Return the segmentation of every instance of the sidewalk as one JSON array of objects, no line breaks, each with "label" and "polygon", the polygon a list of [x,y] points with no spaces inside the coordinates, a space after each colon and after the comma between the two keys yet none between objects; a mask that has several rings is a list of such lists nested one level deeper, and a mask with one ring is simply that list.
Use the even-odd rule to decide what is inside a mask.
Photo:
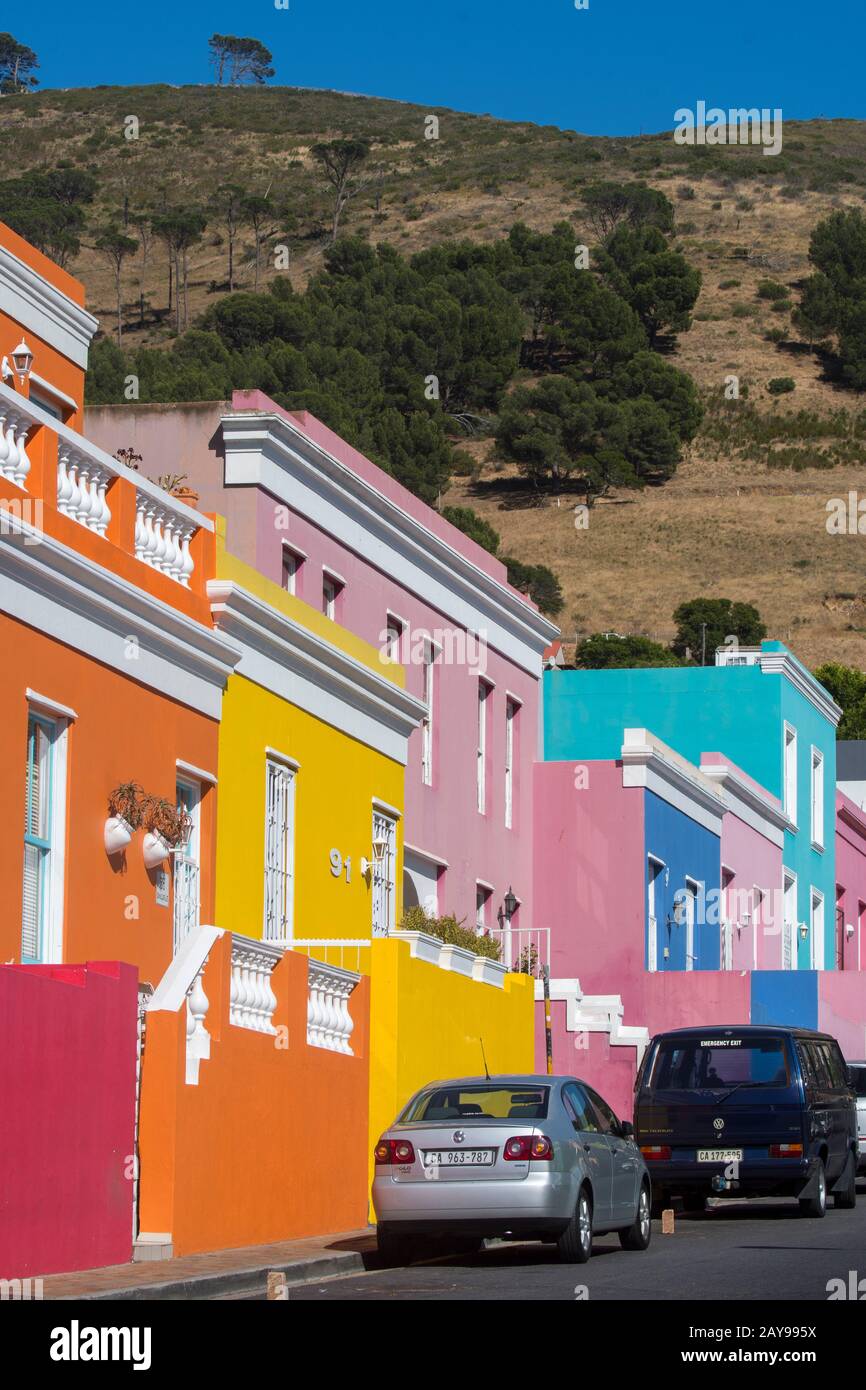
[{"label": "sidewalk", "polygon": [[289,1285],[364,1270],[364,1256],[376,1250],[375,1234],[369,1229],[328,1236],[187,1256],[171,1260],[127,1264],[44,1277],[43,1295],[46,1300],[204,1300],[241,1294],[265,1296],[268,1272],[283,1272]]}]

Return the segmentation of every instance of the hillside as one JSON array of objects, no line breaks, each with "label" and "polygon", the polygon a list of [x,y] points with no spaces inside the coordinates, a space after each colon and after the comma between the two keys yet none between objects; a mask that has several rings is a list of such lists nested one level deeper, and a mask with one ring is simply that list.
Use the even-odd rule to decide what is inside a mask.
[{"label": "hillside", "polygon": [[[677,244],[703,274],[692,330],[681,335],[671,359],[709,392],[736,372],[761,417],[783,419],[807,408],[826,421],[841,408],[854,417],[866,401],[825,381],[818,356],[789,340],[774,344],[764,335],[781,326],[792,337],[789,315],[756,296],[759,279],[770,277],[793,289],[808,271],[807,245],[814,224],[836,207],[862,206],[866,192],[866,124],[823,120],[786,125],[783,153],[772,159],[751,147],[676,147],[669,133],[629,139],[608,139],[344,94],[284,89],[147,88],[46,92],[0,102],[0,179],[66,162],[95,174],[100,188],[90,221],[139,205],[204,204],[221,181],[288,201],[297,220],[291,234],[291,280],[299,288],[319,268],[330,203],[309,152],[317,140],[356,134],[372,141],[368,185],[349,206],[343,228],[393,245],[406,255],[449,237],[493,241],[518,220],[543,231],[566,219],[590,246],[595,238],[580,209],[581,187],[601,179],[641,179],[666,193],[677,209]],[[839,467],[805,467],[833,441],[812,425],[808,442],[794,436],[791,468],[767,468],[768,449],[754,426],[714,438],[705,430],[669,484],[598,503],[587,531],[574,530],[571,498],[540,504],[493,464],[489,440],[470,445],[484,466],[480,480],[457,479],[445,501],[471,504],[500,530],[505,551],[558,570],[567,599],[561,620],[567,634],[614,628],[670,637],[672,608],[683,599],[712,592],[757,603],[773,635],[789,640],[808,663],[837,659],[862,665],[866,612],[859,537],[827,535],[826,500],[862,486],[859,437],[853,430]],[[142,268],[134,261],[126,272],[126,345],[167,343],[165,255],[158,245],[152,248],[142,290],[150,306],[143,331],[134,320]],[[226,277],[225,233],[214,220],[190,260],[190,309],[193,316],[215,300]],[[70,267],[87,285],[89,304],[111,334],[115,326],[113,279],[106,262],[86,247]],[[253,282],[251,234],[246,231],[238,281],[249,289]],[[797,389],[778,403],[765,389],[769,379],[792,377]],[[139,140],[124,139],[124,119],[134,113],[140,124]],[[439,140],[424,139],[426,116],[440,118]]]}]

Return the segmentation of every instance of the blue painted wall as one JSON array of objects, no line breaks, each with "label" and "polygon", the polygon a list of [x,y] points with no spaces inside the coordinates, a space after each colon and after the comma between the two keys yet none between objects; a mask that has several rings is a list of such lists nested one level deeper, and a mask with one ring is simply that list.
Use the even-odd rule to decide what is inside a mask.
[{"label": "blue painted wall", "polygon": [[[786,719],[798,732],[798,830],[785,833],[783,864],[797,875],[799,922],[811,923],[811,888],[824,894],[824,968],[834,969],[835,837],[834,811],[836,768],[835,727],[785,675],[763,671],[759,666],[711,667],[594,671],[546,671],[544,678],[543,719],[545,759],[619,758],[625,727],[645,727],[697,765],[704,751],[721,751],[775,796],[783,797],[783,738]],[[813,850],[810,821],[812,744],[824,754],[824,852]],[[810,943],[797,933],[797,964],[802,970],[809,967]],[[780,642],[763,642],[763,652],[787,652]],[[806,671],[803,678],[820,689]]]},{"label": "blue painted wall", "polygon": [[751,1023],[756,1024],[769,1024],[818,1029],[818,973],[814,971],[776,971],[762,970],[751,972]]},{"label": "blue painted wall", "polygon": [[[655,904],[658,927],[657,970],[686,971],[686,925],[674,922],[674,911],[677,895],[683,893],[688,877],[700,885],[695,913],[693,970],[718,970],[720,966],[720,927],[718,919],[718,893],[720,886],[720,838],[649,789],[645,794],[645,872],[649,872],[647,857],[651,854],[666,866],[655,878]],[[645,965],[648,964],[649,917],[649,899],[647,895]],[[711,914],[716,920],[707,921],[706,898],[710,895]],[[665,946],[670,956],[664,957]]]}]

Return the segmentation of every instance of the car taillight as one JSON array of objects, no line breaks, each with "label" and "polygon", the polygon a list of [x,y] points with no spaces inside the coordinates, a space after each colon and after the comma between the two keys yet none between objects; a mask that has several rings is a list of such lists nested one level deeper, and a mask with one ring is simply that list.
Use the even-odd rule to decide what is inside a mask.
[{"label": "car taillight", "polygon": [[399,1164],[410,1164],[415,1162],[415,1154],[413,1146],[409,1141],[391,1139],[387,1140],[382,1139],[377,1145],[374,1151],[375,1162],[380,1165]]},{"label": "car taillight", "polygon": [[667,1161],[671,1159],[671,1147],[663,1145],[648,1145],[646,1146],[641,1146],[641,1152],[645,1160],[650,1161]]},{"label": "car taillight", "polygon": [[803,1154],[803,1147],[802,1143],[794,1143],[786,1144],[773,1144],[769,1146],[769,1156],[772,1158],[802,1158]]},{"label": "car taillight", "polygon": [[514,1136],[506,1141],[503,1147],[503,1158],[507,1161],[529,1160],[552,1161],[553,1157],[553,1147],[549,1137],[542,1135],[535,1136]]}]

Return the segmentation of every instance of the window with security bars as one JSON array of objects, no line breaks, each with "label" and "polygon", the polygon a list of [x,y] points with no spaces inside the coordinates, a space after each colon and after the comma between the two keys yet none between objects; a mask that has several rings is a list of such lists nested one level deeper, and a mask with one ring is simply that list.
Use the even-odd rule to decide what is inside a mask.
[{"label": "window with security bars", "polygon": [[32,715],[28,722],[26,777],[23,893],[21,958],[23,963],[47,961],[47,922],[52,846],[54,746],[57,729],[52,722]]},{"label": "window with security bars", "polygon": [[386,936],[394,929],[395,923],[396,824],[393,818],[375,809],[373,815],[373,844],[382,846],[381,852],[374,851],[372,870],[372,935],[376,937]]},{"label": "window with security bars", "polygon": [[191,829],[186,843],[179,847],[173,857],[173,924],[175,953],[184,938],[199,925],[200,913],[200,826],[199,822],[200,788],[192,783],[177,781],[177,807],[186,811],[191,820]]},{"label": "window with security bars", "polygon": [[269,941],[282,943],[290,940],[293,933],[294,821],[294,792],[295,772],[289,766],[269,758],[266,765],[265,875],[264,938]]}]

